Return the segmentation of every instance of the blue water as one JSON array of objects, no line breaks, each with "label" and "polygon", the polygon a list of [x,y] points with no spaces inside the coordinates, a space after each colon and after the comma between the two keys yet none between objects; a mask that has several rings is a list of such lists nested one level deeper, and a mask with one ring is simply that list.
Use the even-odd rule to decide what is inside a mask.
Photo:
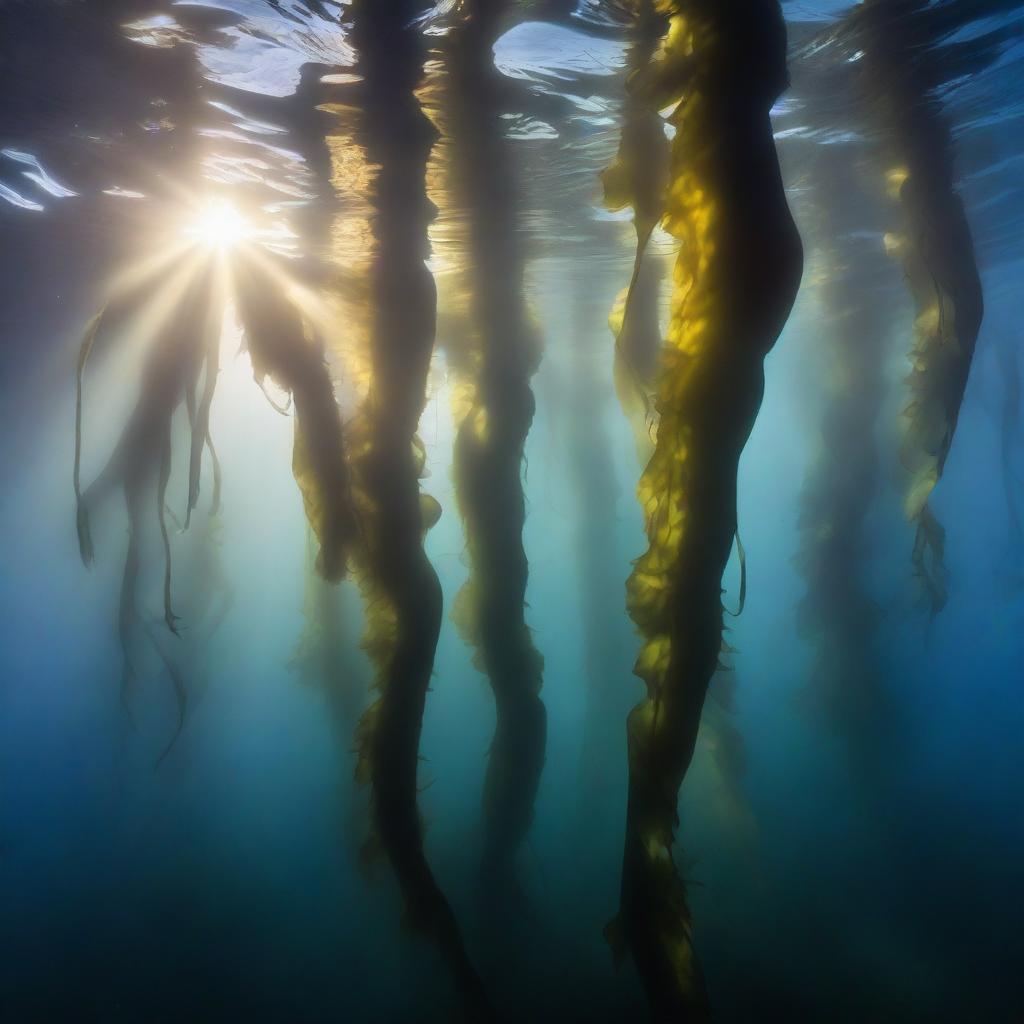
[{"label": "blue water", "polygon": [[[249,0],[102,4],[0,1],[0,238],[0,906],[0,1021],[420,1021],[457,1019],[455,989],[432,942],[404,927],[402,901],[387,863],[362,864],[368,790],[355,784],[354,724],[372,696],[360,593],[351,579],[335,588],[331,616],[344,656],[331,678],[316,663],[319,583],[301,497],[292,476],[293,413],[279,414],[255,384],[238,323],[226,317],[211,428],[223,474],[222,511],[214,524],[202,507],[188,532],[171,523],[181,640],[163,631],[161,547],[154,513],[146,505],[138,615],[152,639],[126,711],[117,620],[127,523],[117,497],[93,516],[96,564],[87,572],[79,557],[72,486],[76,361],[84,327],[120,275],[142,266],[158,235],[217,195],[239,204],[262,245],[309,287],[335,293],[327,358],[346,421],[358,407],[360,326],[347,288],[367,249],[366,181],[342,111],[320,110],[319,78],[352,76],[357,49],[338,21],[341,5]],[[800,569],[802,495],[818,461],[831,372],[814,225],[814,152],[840,145],[869,181],[873,139],[842,81],[844,2],[787,2],[793,86],[773,112],[786,190],[808,254],[801,293],[767,365],[765,400],[739,466],[739,524],[746,555],[746,607],[728,624],[736,699],[726,715],[743,741],[738,790],[723,776],[709,728],[681,791],[678,865],[688,882],[696,942],[719,1021],[1015,1022],[1024,1016],[1024,556],[1012,513],[1024,503],[1024,436],[1011,399],[1022,374],[1024,5],[947,3],[953,27],[936,42],[938,64],[960,43],[995,33],[986,62],[936,89],[955,144],[955,178],[972,228],[986,311],[951,453],[931,503],[946,529],[949,602],[933,620],[921,609],[909,559],[914,531],[903,516],[900,438],[913,310],[898,262],[885,257],[884,226],[866,212],[861,234],[873,268],[850,301],[884,309],[881,407],[872,430],[880,466],[861,541],[861,578],[881,617],[871,640],[886,704],[866,728],[830,719],[807,693],[817,648],[797,619],[808,585]],[[497,929],[480,911],[481,797],[495,718],[493,694],[451,616],[470,564],[451,466],[460,381],[446,337],[458,334],[467,214],[446,190],[447,143],[442,129],[427,174],[439,323],[419,431],[427,456],[422,487],[443,509],[424,546],[443,588],[445,611],[423,723],[419,796],[428,858],[461,923],[469,953],[506,1020],[646,1020],[644,992],[631,962],[615,966],[601,930],[616,913],[626,800],[626,714],[643,692],[631,668],[639,644],[625,608],[624,580],[645,546],[634,433],[615,396],[607,316],[633,265],[632,225],[601,205],[598,177],[618,146],[626,43],[615,5],[586,2],[559,21],[513,5],[493,63],[530,100],[503,112],[501,134],[517,190],[505,198],[523,254],[525,303],[542,345],[522,472],[529,579],[525,615],[543,663],[549,738],[533,824],[516,860],[523,895]],[[84,478],[100,470],[133,405],[147,337],[132,333],[98,353],[86,379]],[[602,640],[599,675],[619,681],[602,709],[601,757],[582,757],[596,633]],[[169,504],[180,512],[187,492],[187,421],[178,411]],[[185,726],[165,757],[178,714],[166,655],[189,684]],[[740,566],[735,553],[723,580],[725,607],[739,603]],[[423,15],[426,40],[441,40],[451,3]],[[420,102],[436,113],[438,68],[429,66]],[[659,231],[650,252],[667,269],[676,243]],[[863,196],[832,195],[838,208],[875,210]],[[171,271],[147,286],[157,301]]]}]

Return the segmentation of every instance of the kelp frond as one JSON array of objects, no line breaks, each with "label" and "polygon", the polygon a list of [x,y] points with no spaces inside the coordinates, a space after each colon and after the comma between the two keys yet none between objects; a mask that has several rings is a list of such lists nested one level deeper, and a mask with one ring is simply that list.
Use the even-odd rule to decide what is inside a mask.
[{"label": "kelp frond", "polygon": [[653,428],[651,398],[662,343],[659,316],[661,271],[656,260],[644,259],[650,239],[664,212],[669,171],[669,144],[661,114],[637,84],[641,72],[651,63],[666,28],[665,16],[657,10],[653,0],[635,0],[636,8],[627,58],[629,73],[620,141],[615,160],[602,174],[605,206],[613,212],[632,207],[636,244],[633,269],[628,286],[618,296],[608,321],[615,340],[614,378],[620,403],[633,425],[641,460],[650,458]]},{"label": "kelp frond", "polygon": [[927,5],[916,2],[896,10],[878,0],[870,0],[859,8],[854,23],[863,53],[862,70],[864,84],[883,133],[886,190],[902,209],[903,229],[887,236],[887,250],[900,260],[916,306],[909,374],[910,400],[906,406],[903,460],[909,476],[904,499],[904,512],[916,531],[911,561],[933,617],[947,600],[947,572],[944,559],[945,533],[929,502],[943,471],[952,443],[983,314],[983,298],[969,223],[954,184],[951,135],[936,94],[931,52],[938,43],[930,34]]},{"label": "kelp frond", "polygon": [[692,757],[706,691],[719,662],[722,631],[721,579],[736,533],[736,474],[739,457],[756,417],[763,391],[763,360],[786,322],[801,276],[801,246],[785,200],[768,111],[787,83],[784,24],[776,0],[755,3],[665,0],[657,5],[671,20],[658,57],[634,76],[633,85],[653,108],[676,103],[670,119],[675,128],[663,226],[679,241],[669,330],[656,393],[657,443],[638,487],[649,545],[627,583],[628,608],[643,640],[635,671],[647,686],[647,696],[628,716],[629,794],[620,911],[608,937],[631,954],[646,986],[656,1021],[705,1018],[706,994],[693,947],[685,887],[672,861],[678,791]]}]

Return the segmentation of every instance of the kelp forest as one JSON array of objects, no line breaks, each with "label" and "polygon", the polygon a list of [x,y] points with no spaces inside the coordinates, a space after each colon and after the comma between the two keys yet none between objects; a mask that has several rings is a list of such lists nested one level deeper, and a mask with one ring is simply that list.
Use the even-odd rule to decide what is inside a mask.
[{"label": "kelp forest", "polygon": [[1024,1013],[1024,527],[1021,296],[1024,292],[1024,2],[990,0],[0,0],[0,394],[5,426],[0,443],[0,1019],[6,1021],[557,1022],[1017,1022]]}]

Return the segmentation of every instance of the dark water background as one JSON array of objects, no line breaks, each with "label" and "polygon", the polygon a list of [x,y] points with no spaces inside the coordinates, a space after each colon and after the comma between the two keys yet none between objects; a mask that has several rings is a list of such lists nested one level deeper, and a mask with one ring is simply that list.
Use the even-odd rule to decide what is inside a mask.
[{"label": "dark water background", "polygon": [[[188,195],[228,195],[259,215],[269,247],[339,276],[360,259],[367,217],[357,169],[345,163],[344,114],[315,110],[329,99],[319,77],[352,69],[353,47],[335,21],[339,5],[251,0],[182,4],[0,0],[0,411],[0,1021],[450,1020],[455,996],[431,944],[402,931],[400,897],[384,863],[368,874],[359,866],[366,794],[354,785],[351,731],[373,673],[358,644],[362,614],[355,586],[342,584],[332,614],[342,641],[348,706],[296,655],[318,596],[300,495],[291,477],[292,424],[261,395],[230,323],[211,425],[224,471],[222,516],[211,548],[202,529],[173,537],[180,604],[199,621],[230,591],[230,610],[212,637],[183,641],[192,696],[184,732],[157,770],[153,764],[174,731],[174,692],[158,657],[141,674],[132,727],[119,700],[117,601],[126,530],[117,501],[96,523],[97,566],[86,573],[76,552],[72,476],[75,359],[83,328],[117,271],[144,258],[154,223],[174,213],[167,180],[189,167]],[[955,141],[957,180],[973,231],[987,308],[954,446],[932,504],[947,528],[950,601],[933,622],[917,606],[900,495],[899,423],[913,309],[871,191],[823,190],[868,255],[851,302],[881,311],[882,404],[873,434],[881,463],[862,542],[865,589],[882,613],[873,642],[885,704],[866,726],[829,719],[808,692],[815,647],[797,621],[808,587],[800,571],[801,494],[819,455],[830,381],[820,284],[828,273],[813,244],[816,159],[829,146],[869,182],[874,142],[847,77],[858,57],[832,40],[844,3],[787,3],[793,86],[774,111],[786,188],[808,252],[803,287],[785,332],[768,360],[766,399],[740,466],[739,519],[748,565],[746,609],[730,624],[736,687],[732,719],[745,747],[740,799],[723,781],[710,743],[702,742],[682,793],[680,866],[689,881],[696,937],[719,1020],[1016,1022],[1024,1012],[1024,551],[1014,525],[1024,467],[1019,420],[1024,146],[1024,13],[1015,3],[947,4],[956,22],[931,55],[939,67],[977,39],[984,57],[962,75],[952,63],[938,92]],[[445,138],[434,147],[427,188],[440,213],[430,228],[441,315],[421,430],[429,473],[423,486],[444,509],[425,546],[443,586],[446,610],[424,722],[421,806],[429,855],[494,999],[513,1020],[644,1020],[644,996],[630,964],[615,969],[601,930],[616,910],[626,783],[624,715],[641,695],[622,584],[644,545],[633,434],[614,397],[608,313],[632,265],[631,224],[601,207],[598,177],[617,147],[625,45],[613,18],[590,2],[560,19],[522,6],[494,50],[497,68],[532,100],[502,117],[500,139],[516,188],[502,197],[525,255],[525,296],[544,351],[531,385],[538,405],[524,452],[528,622],[543,659],[549,743],[534,823],[518,864],[525,894],[496,927],[481,920],[477,890],[481,789],[494,720],[493,697],[449,615],[468,570],[452,475],[454,376],[443,346],[466,254],[465,213],[444,189]],[[88,383],[85,467],[95,472],[131,405],[144,346],[130,341],[100,361]],[[580,762],[597,616],[601,674],[621,682],[606,708],[600,763]],[[158,540],[149,523],[142,618],[160,623]],[[429,67],[421,99],[430,114],[439,70]],[[736,605],[740,566],[727,570],[725,604]],[[667,235],[654,240],[659,259],[673,251]],[[186,487],[179,459],[169,493]],[[439,33],[445,4],[423,26]]]}]

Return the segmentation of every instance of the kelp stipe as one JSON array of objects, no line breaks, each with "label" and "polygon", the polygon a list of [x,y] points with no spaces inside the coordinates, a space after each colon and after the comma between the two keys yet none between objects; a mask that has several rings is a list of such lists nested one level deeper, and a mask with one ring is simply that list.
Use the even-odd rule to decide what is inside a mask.
[{"label": "kelp stipe", "polygon": [[476,648],[495,695],[497,721],[486,774],[483,805],[482,897],[492,906],[518,894],[513,860],[530,827],[545,755],[547,720],[541,697],[543,659],[535,647],[524,615],[529,566],[521,537],[526,513],[522,482],[524,446],[536,407],[529,383],[538,363],[540,346],[523,297],[524,255],[517,225],[513,163],[504,134],[501,77],[493,66],[492,51],[507,4],[473,0],[463,4],[445,46],[448,90],[443,110],[450,141],[453,200],[467,211],[470,350],[459,354],[465,399],[458,408],[453,470],[471,564],[471,577],[458,601],[462,632]]},{"label": "kelp stipe", "polygon": [[802,274],[802,248],[785,199],[768,113],[787,83],[785,27],[777,0],[752,3],[670,0],[658,5],[672,20],[659,55],[631,83],[657,109],[676,102],[664,226],[682,243],[675,269],[669,334],[657,387],[658,441],[638,487],[649,543],[627,584],[628,606],[643,641],[635,670],[647,686],[647,696],[629,715],[629,799],[619,915],[607,930],[614,947],[631,954],[646,987],[655,1021],[706,1018],[707,996],[694,950],[685,887],[672,861],[679,788],[692,757],[706,691],[719,661],[722,631],[721,580],[736,534],[736,477],[738,461],[759,409],[764,385],[763,361],[787,320]]},{"label": "kelp stipe", "polygon": [[947,572],[944,559],[945,531],[930,506],[931,495],[942,474],[951,447],[983,314],[983,298],[971,233],[962,201],[955,190],[951,134],[935,92],[943,77],[930,58],[937,31],[929,5],[921,0],[902,0],[898,3],[867,0],[850,19],[862,57],[863,89],[882,132],[887,192],[901,205],[903,229],[886,236],[887,249],[900,261],[917,309],[911,350],[910,401],[905,410],[906,424],[902,457],[910,476],[904,500],[905,515],[917,530],[911,559],[933,617],[947,600]]},{"label": "kelp stipe", "polygon": [[359,53],[356,68],[362,80],[355,92],[360,112],[355,136],[377,171],[369,185],[374,249],[369,269],[370,333],[369,342],[370,390],[351,427],[350,448],[354,490],[361,527],[356,559],[358,578],[367,603],[365,646],[376,667],[379,698],[366,712],[358,729],[358,779],[371,785],[371,810],[374,838],[392,866],[404,897],[409,923],[435,940],[454,976],[467,1020],[492,1020],[493,1011],[467,955],[456,919],[426,860],[417,801],[417,773],[422,719],[441,625],[442,597],[439,580],[424,550],[425,510],[419,486],[423,450],[416,437],[435,336],[436,288],[425,261],[429,251],[427,229],[433,213],[425,187],[426,164],[437,135],[414,93],[423,76],[423,39],[412,22],[422,7],[416,0],[357,0],[351,10],[351,37]]}]

